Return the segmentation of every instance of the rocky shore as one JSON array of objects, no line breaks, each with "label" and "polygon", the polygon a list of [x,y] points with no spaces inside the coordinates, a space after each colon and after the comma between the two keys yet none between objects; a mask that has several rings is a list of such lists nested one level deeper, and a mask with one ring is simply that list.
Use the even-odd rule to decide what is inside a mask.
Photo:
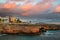
[{"label": "rocky shore", "polygon": [[14,24],[0,24],[0,33],[7,34],[39,34],[43,31],[47,31],[45,29],[40,27],[41,26],[30,25],[26,25]]},{"label": "rocky shore", "polygon": [[43,24],[38,25],[34,24],[0,24],[0,33],[5,34],[26,34],[30,35],[31,34],[35,34],[33,35],[39,34],[43,32],[46,32],[46,30],[60,30],[60,25],[49,24],[45,24],[41,25]]}]

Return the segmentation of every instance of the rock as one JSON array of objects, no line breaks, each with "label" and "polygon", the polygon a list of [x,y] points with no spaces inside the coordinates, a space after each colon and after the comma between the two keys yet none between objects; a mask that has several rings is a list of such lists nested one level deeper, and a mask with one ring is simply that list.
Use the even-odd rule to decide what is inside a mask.
[{"label": "rock", "polygon": [[39,28],[36,27],[31,29],[32,33],[38,33],[39,32]]},{"label": "rock", "polygon": [[22,30],[23,33],[31,33],[30,27],[24,27]]},{"label": "rock", "polygon": [[35,34],[39,32],[39,28],[33,27],[26,27],[22,29],[22,32],[26,34]]}]

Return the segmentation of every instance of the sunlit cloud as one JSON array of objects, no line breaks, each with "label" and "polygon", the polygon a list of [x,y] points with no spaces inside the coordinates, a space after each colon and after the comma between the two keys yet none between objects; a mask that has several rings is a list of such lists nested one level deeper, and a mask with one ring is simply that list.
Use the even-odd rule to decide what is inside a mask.
[{"label": "sunlit cloud", "polygon": [[59,5],[55,7],[54,12],[60,12],[60,5]]},{"label": "sunlit cloud", "polygon": [[55,0],[42,0],[45,2],[53,2],[57,0]]},{"label": "sunlit cloud", "polygon": [[3,4],[0,4],[0,9],[3,8]]},{"label": "sunlit cloud", "polygon": [[15,9],[16,8],[16,4],[15,3],[9,4],[11,3],[6,3],[5,5],[4,3],[4,8],[9,9]]},{"label": "sunlit cloud", "polygon": [[[44,12],[50,8],[53,9],[53,8],[51,8],[53,5],[55,5],[55,4],[53,4],[55,0],[2,0],[2,1],[0,1],[0,3],[3,3],[2,5],[0,5],[0,8],[11,9],[15,10],[17,9],[22,12],[20,12],[20,15],[24,16],[35,15]],[[57,7],[54,9],[55,11],[59,12],[60,9],[60,6]],[[59,3],[57,4],[58,5]],[[57,0],[56,0],[57,1]],[[4,2],[4,3],[3,2]],[[56,2],[57,3],[57,2]],[[3,5],[3,6],[2,6]],[[54,6],[55,7],[55,6]]]},{"label": "sunlit cloud", "polygon": [[34,10],[39,11],[43,11],[51,7],[52,5],[48,3],[44,3],[46,4],[41,4],[35,5]]},{"label": "sunlit cloud", "polygon": [[[52,6],[51,4],[47,3],[45,4],[37,4],[33,6],[29,5],[27,6],[23,6],[22,10],[26,12],[22,13],[22,16],[34,15],[39,13],[42,12],[43,12]],[[25,9],[25,7],[26,7],[26,8]]]},{"label": "sunlit cloud", "polygon": [[26,11],[30,10],[31,9],[33,5],[28,3],[29,4],[25,4],[20,7],[21,10]]},{"label": "sunlit cloud", "polygon": [[24,0],[9,0],[12,1],[26,1]]}]

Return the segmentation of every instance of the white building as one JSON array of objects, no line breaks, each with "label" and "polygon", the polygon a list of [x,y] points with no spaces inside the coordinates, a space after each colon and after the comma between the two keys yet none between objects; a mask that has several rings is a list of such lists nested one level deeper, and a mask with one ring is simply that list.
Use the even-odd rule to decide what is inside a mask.
[{"label": "white building", "polygon": [[0,23],[9,23],[9,17],[0,17]]}]

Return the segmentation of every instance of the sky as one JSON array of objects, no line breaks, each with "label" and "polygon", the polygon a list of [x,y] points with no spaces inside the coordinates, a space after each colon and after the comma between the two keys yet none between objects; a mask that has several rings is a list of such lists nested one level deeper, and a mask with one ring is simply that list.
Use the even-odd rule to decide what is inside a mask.
[{"label": "sky", "polygon": [[46,15],[43,14],[47,14],[58,12],[60,12],[60,0],[0,0],[0,16],[20,16],[25,19],[26,18],[27,19],[31,19],[29,20],[34,19],[35,19],[36,22],[38,18],[39,20],[42,13],[43,15],[42,17]]}]

